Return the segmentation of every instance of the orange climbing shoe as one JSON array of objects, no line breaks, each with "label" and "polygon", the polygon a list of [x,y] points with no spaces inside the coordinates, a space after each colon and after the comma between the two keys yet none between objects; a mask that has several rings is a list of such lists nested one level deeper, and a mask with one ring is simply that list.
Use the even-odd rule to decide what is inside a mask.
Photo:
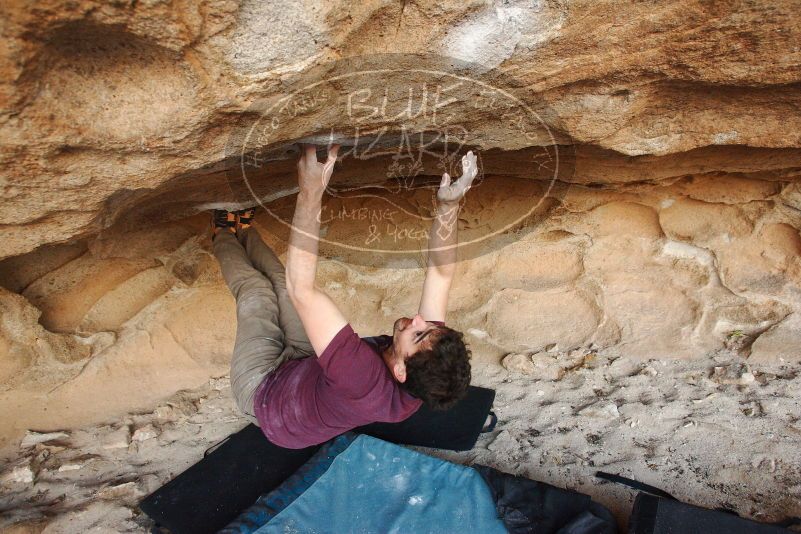
[{"label": "orange climbing shoe", "polygon": [[236,231],[237,217],[235,213],[224,210],[216,209],[212,213],[212,218],[211,225],[213,234],[212,239],[221,231],[225,230],[235,234]]},{"label": "orange climbing shoe", "polygon": [[250,208],[243,209],[235,212],[237,217],[238,225],[238,229],[244,230],[250,228],[253,219],[255,215],[256,207],[252,207]]}]

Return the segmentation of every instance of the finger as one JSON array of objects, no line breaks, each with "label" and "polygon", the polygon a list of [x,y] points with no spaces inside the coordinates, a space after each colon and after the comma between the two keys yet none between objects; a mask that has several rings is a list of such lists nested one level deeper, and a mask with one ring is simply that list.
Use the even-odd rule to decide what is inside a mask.
[{"label": "finger", "polygon": [[312,144],[305,144],[305,157],[308,163],[313,163],[317,162],[316,147]]},{"label": "finger", "polygon": [[335,161],[340,147],[340,144],[334,144],[329,148],[328,155],[328,161]]},{"label": "finger", "polygon": [[326,178],[326,176],[330,176],[337,160],[337,152],[340,145],[335,145],[335,148],[329,150],[328,157],[326,161],[323,165],[324,171],[324,181]]},{"label": "finger", "polygon": [[466,174],[471,181],[477,175],[478,171],[477,163],[475,155],[470,154],[467,158],[465,162],[463,162],[463,176]]},{"label": "finger", "polygon": [[446,187],[450,185],[450,177],[448,173],[444,173],[441,180],[440,187]]},{"label": "finger", "polygon": [[475,173],[469,173],[460,179],[460,185],[465,193],[472,187],[472,184],[475,177]]}]

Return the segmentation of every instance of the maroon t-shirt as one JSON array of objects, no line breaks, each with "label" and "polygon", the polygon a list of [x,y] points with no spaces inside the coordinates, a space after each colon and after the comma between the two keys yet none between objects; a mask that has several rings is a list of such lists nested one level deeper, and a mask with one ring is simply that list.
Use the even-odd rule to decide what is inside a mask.
[{"label": "maroon t-shirt", "polygon": [[335,336],[320,356],[287,361],[265,379],[256,392],[254,403],[254,412],[262,431],[272,443],[283,447],[297,449],[324,442],[355,427],[376,422],[399,422],[409,417],[422,405],[422,401],[401,389],[381,357],[381,353],[392,341],[392,336],[379,336],[362,339],[353,330],[350,324],[346,324]]}]

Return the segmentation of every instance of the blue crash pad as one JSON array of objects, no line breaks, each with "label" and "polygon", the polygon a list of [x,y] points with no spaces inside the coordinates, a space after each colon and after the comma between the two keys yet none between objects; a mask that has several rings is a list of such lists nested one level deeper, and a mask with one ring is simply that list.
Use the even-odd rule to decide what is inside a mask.
[{"label": "blue crash pad", "polygon": [[356,438],[341,436],[336,454],[323,455],[316,473],[305,477],[308,485],[300,494],[284,501],[292,501],[255,532],[261,534],[277,532],[396,533],[453,533],[479,532],[490,534],[507,532],[497,514],[491,492],[479,473],[473,469],[428,456],[366,435],[360,435]]}]

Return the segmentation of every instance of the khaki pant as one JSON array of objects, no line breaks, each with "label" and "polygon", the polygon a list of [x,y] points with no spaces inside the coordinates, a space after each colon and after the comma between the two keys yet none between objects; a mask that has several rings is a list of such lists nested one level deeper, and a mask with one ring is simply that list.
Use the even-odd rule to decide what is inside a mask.
[{"label": "khaki pant", "polygon": [[256,230],[251,227],[238,236],[223,230],[213,240],[212,249],[219,262],[224,280],[236,299],[237,315],[237,328],[230,373],[232,394],[240,411],[250,420],[257,424],[253,409],[255,392],[266,376],[287,360],[309,357],[315,354],[296,311],[289,298],[286,287],[285,268],[272,250],[264,243]]}]

